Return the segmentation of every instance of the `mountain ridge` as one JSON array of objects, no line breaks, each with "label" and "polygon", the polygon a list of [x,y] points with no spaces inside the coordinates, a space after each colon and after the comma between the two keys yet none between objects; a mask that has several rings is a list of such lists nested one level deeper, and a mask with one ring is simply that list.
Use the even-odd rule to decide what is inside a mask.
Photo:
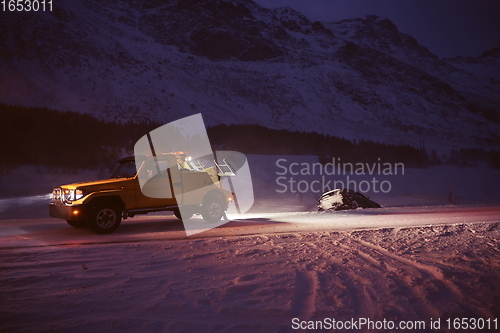
[{"label": "mountain ridge", "polygon": [[52,13],[10,15],[0,21],[0,41],[6,51],[0,55],[0,103],[38,106],[96,114],[104,119],[152,119],[168,122],[201,111],[207,124],[254,123],[271,127],[331,134],[351,139],[374,139],[382,142],[416,144],[424,139],[438,149],[481,147],[499,148],[500,79],[494,76],[498,63],[482,64],[488,75],[472,71],[456,60],[438,58],[411,36],[399,32],[391,20],[373,15],[362,18],[332,22],[311,22],[305,16],[290,8],[266,9],[249,0],[221,1],[121,1],[105,2],[72,0],[59,5]]}]

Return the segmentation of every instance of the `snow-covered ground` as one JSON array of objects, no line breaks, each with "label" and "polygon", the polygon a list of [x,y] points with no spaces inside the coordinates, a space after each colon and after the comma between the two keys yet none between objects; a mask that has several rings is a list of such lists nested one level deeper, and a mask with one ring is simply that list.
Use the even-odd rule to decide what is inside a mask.
[{"label": "snow-covered ground", "polygon": [[[405,175],[375,175],[378,180],[391,182],[391,192],[368,193],[385,208],[335,213],[315,213],[316,200],[320,193],[309,191],[302,193],[276,192],[284,188],[276,182],[281,176],[311,185],[319,176],[300,174],[301,168],[316,162],[316,157],[272,156],[250,156],[249,160],[256,196],[255,206],[244,216],[231,216],[233,221],[220,227],[186,238],[181,222],[169,215],[156,215],[126,220],[113,235],[94,235],[88,230],[70,228],[64,221],[47,217],[48,194],[29,191],[30,187],[51,189],[54,184],[93,178],[91,171],[78,175],[61,174],[40,176],[32,175],[29,167],[16,170],[1,180],[5,193],[14,193],[16,186],[27,190],[0,200],[0,332],[82,332],[95,331],[128,332],[286,332],[301,328],[328,328],[332,325],[357,325],[362,331],[395,331],[402,325],[432,332],[431,323],[440,322],[440,331],[453,331],[456,317],[464,325],[462,318],[482,318],[474,324],[498,329],[500,314],[499,298],[500,256],[499,172],[483,166],[477,168],[437,167],[426,169],[405,169]],[[351,175],[358,185],[364,180],[371,180],[374,175]],[[326,180],[345,180],[346,175],[328,176]],[[457,205],[450,205],[450,188]],[[377,330],[368,330],[370,322]],[[47,184],[36,183],[41,177]]]},{"label": "snow-covered ground", "polygon": [[307,327],[318,320],[328,326],[332,321],[371,320],[376,325],[393,322],[396,328],[400,325],[419,325],[420,331],[430,331],[431,321],[441,320],[441,331],[456,331],[447,329],[447,319],[464,318],[482,318],[491,325],[498,325],[500,288],[498,282],[500,275],[500,222],[401,228],[382,228],[377,230],[300,232],[161,241],[13,249],[0,249],[0,332],[87,332],[91,331],[126,332],[287,332],[300,325]]}]

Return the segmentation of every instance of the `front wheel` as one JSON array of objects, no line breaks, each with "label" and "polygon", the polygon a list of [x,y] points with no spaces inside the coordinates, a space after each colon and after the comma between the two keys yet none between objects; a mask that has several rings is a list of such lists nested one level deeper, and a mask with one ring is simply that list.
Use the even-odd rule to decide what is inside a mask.
[{"label": "front wheel", "polygon": [[222,202],[218,196],[214,195],[209,195],[203,202],[201,212],[204,220],[210,223],[215,223],[221,220],[224,215],[224,206]]},{"label": "front wheel", "polygon": [[96,233],[101,234],[108,234],[114,232],[119,226],[121,222],[121,212],[118,208],[114,207],[106,206],[99,206],[92,210],[89,215],[87,222],[89,228]]},{"label": "front wheel", "polygon": [[357,202],[356,201],[352,201],[351,205],[351,209],[356,210],[359,206]]}]

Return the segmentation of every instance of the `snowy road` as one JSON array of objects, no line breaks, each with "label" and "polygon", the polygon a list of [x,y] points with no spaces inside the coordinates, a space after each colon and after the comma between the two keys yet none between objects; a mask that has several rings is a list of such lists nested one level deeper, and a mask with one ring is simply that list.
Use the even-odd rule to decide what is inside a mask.
[{"label": "snowy road", "polygon": [[[390,208],[333,214],[299,213],[261,214],[240,220],[192,237],[185,237],[181,223],[168,215],[129,220],[114,234],[105,236],[93,235],[89,231],[74,229],[55,219],[0,221],[0,300],[0,332],[150,332],[222,332],[226,333],[261,332],[298,332],[297,327],[319,328],[315,323],[346,323],[366,318],[378,325],[386,321],[396,329],[372,329],[360,326],[359,332],[405,332],[401,325],[422,331],[456,332],[450,325],[461,318],[478,318],[487,331],[498,331],[500,286],[500,234],[499,207],[475,207]],[[440,321],[440,329],[431,329],[431,323]],[[398,227],[417,224],[433,226]],[[373,228],[369,230],[345,230],[354,228]],[[42,246],[51,244],[69,244],[60,246]]]},{"label": "snowy road", "polygon": [[[446,224],[489,222],[500,222],[500,206],[435,206],[433,207],[400,207],[376,209],[360,209],[352,211],[329,213],[306,212],[244,214],[240,216],[230,216],[231,221],[224,225],[189,237],[186,236],[182,223],[171,215],[156,215],[137,217],[125,220],[117,231],[110,235],[97,235],[86,229],[73,229],[62,220],[50,218],[44,219],[9,220],[0,220],[0,248],[16,248],[61,245],[94,244],[141,242],[159,240],[210,238],[229,236],[271,234],[294,232],[350,230],[420,226]],[[199,216],[192,219],[198,219],[200,224],[206,224]]]}]

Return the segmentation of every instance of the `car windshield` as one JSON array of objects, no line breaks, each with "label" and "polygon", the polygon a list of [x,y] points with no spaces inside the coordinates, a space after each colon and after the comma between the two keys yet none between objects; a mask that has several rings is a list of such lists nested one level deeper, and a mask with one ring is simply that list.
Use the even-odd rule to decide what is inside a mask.
[{"label": "car windshield", "polygon": [[340,190],[334,190],[323,194],[321,197],[321,199],[332,196],[337,195],[339,194]]},{"label": "car windshield", "polygon": [[119,165],[112,174],[110,178],[131,178],[135,176],[137,171],[136,172],[135,162],[133,161],[128,161],[126,162],[120,163]]}]

